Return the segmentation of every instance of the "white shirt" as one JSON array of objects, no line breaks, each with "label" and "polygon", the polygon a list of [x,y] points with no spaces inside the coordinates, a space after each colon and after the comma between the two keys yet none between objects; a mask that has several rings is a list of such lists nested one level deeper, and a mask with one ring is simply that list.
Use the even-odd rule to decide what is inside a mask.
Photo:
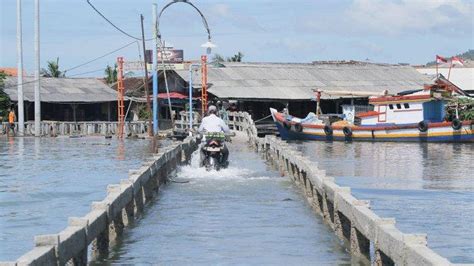
[{"label": "white shirt", "polygon": [[200,132],[206,131],[207,132],[223,132],[227,133],[230,132],[229,128],[224,121],[220,118],[213,114],[211,114],[203,118],[200,126],[198,130]]}]

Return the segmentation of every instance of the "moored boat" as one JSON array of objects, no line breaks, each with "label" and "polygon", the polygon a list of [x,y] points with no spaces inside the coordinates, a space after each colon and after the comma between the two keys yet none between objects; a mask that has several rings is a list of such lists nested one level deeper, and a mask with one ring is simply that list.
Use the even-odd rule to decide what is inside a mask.
[{"label": "moored boat", "polygon": [[423,90],[408,94],[375,96],[369,98],[369,104],[375,108],[370,111],[355,114],[355,108],[345,108],[341,120],[331,123],[327,116],[311,113],[305,118],[296,118],[284,112],[280,112],[272,108],[270,110],[282,139],[345,141],[388,141],[421,142],[474,142],[474,120],[461,120],[457,118],[447,121],[445,108],[446,100],[453,96],[450,90],[443,90],[433,86],[429,86]]}]

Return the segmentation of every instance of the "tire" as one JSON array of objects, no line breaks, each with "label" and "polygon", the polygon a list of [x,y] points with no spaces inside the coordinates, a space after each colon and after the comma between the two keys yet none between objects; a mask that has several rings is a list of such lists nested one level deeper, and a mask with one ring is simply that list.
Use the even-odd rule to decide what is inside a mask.
[{"label": "tire", "polygon": [[325,125],[324,130],[324,134],[325,132],[326,136],[332,136],[333,134],[333,130],[331,126],[329,125]]},{"label": "tire", "polygon": [[292,129],[291,128],[291,124],[285,121],[283,123],[284,128],[288,130]]},{"label": "tire", "polygon": [[454,119],[452,122],[452,128],[455,130],[460,130],[462,127],[462,122],[458,119]]},{"label": "tire", "polygon": [[424,121],[420,121],[418,124],[418,128],[420,132],[424,132],[428,131],[428,123]]},{"label": "tire", "polygon": [[295,131],[298,132],[302,132],[303,130],[303,128],[301,124],[300,123],[296,123],[294,126]]},{"label": "tire", "polygon": [[343,132],[346,137],[350,137],[352,136],[352,132],[351,128],[347,127],[344,127],[343,130]]}]

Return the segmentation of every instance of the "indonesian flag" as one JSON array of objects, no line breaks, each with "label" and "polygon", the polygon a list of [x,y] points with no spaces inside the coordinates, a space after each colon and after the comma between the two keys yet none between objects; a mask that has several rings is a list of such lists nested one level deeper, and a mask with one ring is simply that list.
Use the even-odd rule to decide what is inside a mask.
[{"label": "indonesian flag", "polygon": [[464,62],[462,58],[454,57],[452,57],[451,61],[452,65],[457,65],[464,66],[463,62],[464,64]]},{"label": "indonesian flag", "polygon": [[436,63],[439,64],[443,63],[447,63],[448,61],[447,59],[441,56],[437,55],[436,56]]}]

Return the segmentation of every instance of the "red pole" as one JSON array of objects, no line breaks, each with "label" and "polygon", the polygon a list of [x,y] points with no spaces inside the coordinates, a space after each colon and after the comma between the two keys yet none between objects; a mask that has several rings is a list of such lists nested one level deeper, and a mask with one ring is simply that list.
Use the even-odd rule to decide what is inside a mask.
[{"label": "red pole", "polygon": [[117,58],[118,72],[117,78],[118,82],[117,84],[118,100],[118,107],[117,105],[118,113],[118,138],[123,138],[124,126],[124,94],[123,73],[123,57],[119,57]]}]

